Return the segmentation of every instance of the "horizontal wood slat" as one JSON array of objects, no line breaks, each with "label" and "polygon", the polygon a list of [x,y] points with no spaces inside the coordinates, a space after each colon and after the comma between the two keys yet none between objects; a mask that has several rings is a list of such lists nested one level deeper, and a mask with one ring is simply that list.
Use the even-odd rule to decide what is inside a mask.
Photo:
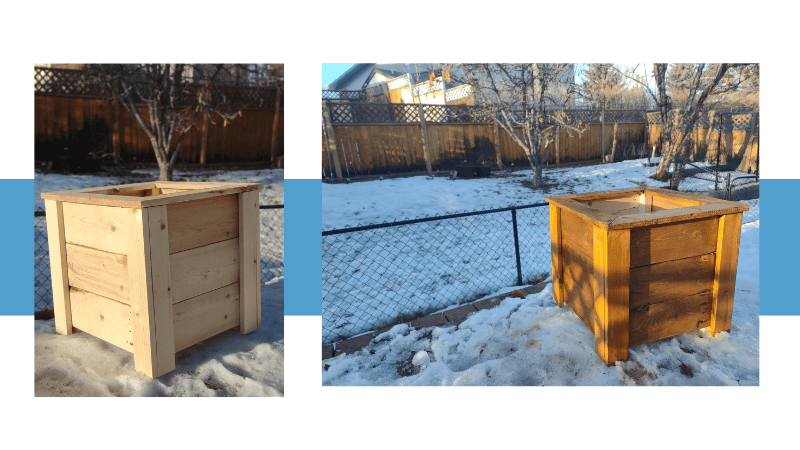
[{"label": "horizontal wood slat", "polygon": [[64,230],[66,242],[118,254],[127,254],[127,231],[130,226],[130,211],[122,208],[72,203],[63,203],[64,221]]},{"label": "horizontal wood slat", "polygon": [[127,255],[107,252],[67,243],[66,247],[67,253],[68,273],[69,285],[87,291],[130,305],[130,286]]},{"label": "horizontal wood slat", "polygon": [[631,229],[631,267],[638,267],[666,261],[676,260],[715,252],[719,217],[705,218],[671,224],[657,225],[647,227]]},{"label": "horizontal wood slat", "polygon": [[564,289],[566,293],[566,301],[572,309],[581,319],[590,331],[595,332],[596,313],[594,307],[594,292],[593,288],[594,270],[591,259],[567,242],[562,241],[562,248]]},{"label": "horizontal wood slat", "polygon": [[239,238],[229,240],[177,253],[170,255],[171,288],[173,304],[212,291],[239,281]]},{"label": "horizontal wood slat", "polygon": [[634,346],[688,332],[708,326],[710,322],[712,299],[712,292],[692,296],[654,304],[641,309],[631,309],[630,314],[630,329],[629,346]]},{"label": "horizontal wood slat", "polygon": [[176,203],[167,205],[167,215],[169,227],[169,253],[171,254],[235,238],[239,236],[239,224],[238,220],[239,210],[237,194],[233,194],[192,201]]},{"label": "horizontal wood slat", "polygon": [[592,224],[588,222],[573,212],[562,208],[562,241],[566,241],[576,250],[584,254],[590,261],[593,256],[593,229]]},{"label": "horizontal wood slat", "polygon": [[82,331],[97,337],[118,347],[130,352],[134,351],[130,306],[115,301],[80,289],[71,288],[70,292],[73,326]]},{"label": "horizontal wood slat", "polygon": [[175,341],[175,351],[177,352],[208,338],[239,325],[239,282],[224,287],[181,302],[173,305],[173,309]]},{"label": "horizontal wood slat", "polygon": [[715,253],[703,255],[671,261],[630,269],[630,308],[635,309],[647,305],[712,291],[715,271]]}]

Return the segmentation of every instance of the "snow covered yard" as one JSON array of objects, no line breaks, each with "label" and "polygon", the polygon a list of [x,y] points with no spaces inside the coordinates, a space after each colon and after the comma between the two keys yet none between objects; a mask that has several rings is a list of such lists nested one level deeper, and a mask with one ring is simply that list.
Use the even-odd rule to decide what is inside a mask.
[{"label": "snow covered yard", "polygon": [[[35,395],[43,396],[283,396],[283,209],[261,210],[262,297],[262,326],[255,332],[242,337],[235,328],[178,353],[176,357],[176,370],[154,381],[135,371],[132,354],[85,333],[62,336],[55,332],[54,320],[35,321]],[[43,192],[152,181],[158,179],[158,169],[145,168],[123,173],[85,175],[35,174],[35,207],[44,210],[44,203],[39,194]],[[283,170],[205,171],[186,172],[175,170],[176,181],[258,182],[265,185],[260,194],[261,205],[283,204]],[[37,295],[49,289],[49,267],[45,220],[36,220],[35,224],[38,237],[35,247],[35,288]]]},{"label": "snow covered yard", "polygon": [[416,330],[406,324],[401,324],[378,336],[365,348],[351,355],[344,354],[322,361],[323,385],[703,385],[759,385],[759,221],[743,225],[731,332],[711,337],[707,328],[631,348],[629,360],[607,368],[594,351],[594,337],[569,307],[558,308],[552,299],[552,284],[541,292],[522,299],[508,297],[497,307],[475,313],[458,326],[438,327]]}]

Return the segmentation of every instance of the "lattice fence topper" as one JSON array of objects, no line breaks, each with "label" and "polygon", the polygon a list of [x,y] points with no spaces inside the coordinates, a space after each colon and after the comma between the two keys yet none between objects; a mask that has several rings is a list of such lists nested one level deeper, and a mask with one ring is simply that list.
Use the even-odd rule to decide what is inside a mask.
[{"label": "lattice fence topper", "polygon": [[492,121],[490,116],[480,109],[465,105],[423,105],[426,122],[445,123],[488,123]]},{"label": "lattice fence topper", "polygon": [[443,91],[444,85],[440,77],[432,82],[427,81],[417,84],[412,87],[412,96],[418,96],[441,90]]},{"label": "lattice fence topper", "polygon": [[365,96],[365,92],[358,90],[322,90],[322,100],[363,100]]},{"label": "lattice fence topper", "polygon": [[605,123],[638,123],[645,122],[644,111],[638,110],[607,110],[605,114]]},{"label": "lattice fence topper", "polygon": [[388,81],[387,84],[389,90],[395,90],[410,85],[410,78],[408,74],[405,74],[398,77]]},{"label": "lattice fence topper", "polygon": [[445,101],[451,101],[463,98],[468,97],[472,94],[471,86],[467,85],[464,85],[449,89],[445,93]]},{"label": "lattice fence topper", "polygon": [[[42,94],[72,95],[102,98],[110,98],[111,94],[101,87],[89,80],[85,71],[68,69],[40,68],[35,67],[35,92]],[[277,87],[264,87],[225,85],[215,85],[209,87],[210,102],[212,105],[227,102],[235,108],[249,108],[270,109],[274,110],[276,101]],[[199,84],[187,84],[185,89],[178,94],[178,101],[194,102],[203,86]],[[283,105],[283,91],[281,90],[281,105]]]},{"label": "lattice fence topper", "polygon": [[419,122],[419,114],[418,105],[412,104],[361,103],[331,103],[328,105],[331,115],[331,121],[334,123],[412,123]]}]

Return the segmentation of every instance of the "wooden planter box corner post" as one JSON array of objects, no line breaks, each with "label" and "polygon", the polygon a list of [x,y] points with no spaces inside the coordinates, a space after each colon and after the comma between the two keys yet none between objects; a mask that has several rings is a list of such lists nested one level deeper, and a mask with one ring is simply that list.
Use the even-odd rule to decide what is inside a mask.
[{"label": "wooden planter box corner post", "polygon": [[135,368],[153,379],[175,369],[175,353],[224,331],[238,326],[243,335],[260,327],[260,247],[259,192],[262,184],[173,182],[152,182],[99,188],[43,193],[46,209],[56,330],[61,334],[69,335],[75,329],[89,333],[134,354]]},{"label": "wooden planter box corner post", "polygon": [[566,302],[595,336],[595,350],[607,365],[628,360],[628,348],[710,326],[711,335],[730,330],[743,211],[750,210],[748,205],[692,194],[648,187],[636,187],[610,191],[568,195],[546,198],[550,208],[551,251],[554,297],[560,307]]}]

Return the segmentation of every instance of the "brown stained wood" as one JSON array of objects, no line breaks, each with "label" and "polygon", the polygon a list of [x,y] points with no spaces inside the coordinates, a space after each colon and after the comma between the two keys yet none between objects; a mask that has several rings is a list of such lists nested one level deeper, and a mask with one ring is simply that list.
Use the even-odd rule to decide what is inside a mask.
[{"label": "brown stained wood", "polygon": [[72,334],[73,330],[71,311],[71,306],[68,276],[68,266],[66,256],[66,244],[64,222],[63,203],[52,200],[45,200],[47,233],[49,237],[48,244],[50,259],[50,269],[53,292],[54,313],[56,330],[59,334],[66,335]]},{"label": "brown stained wood", "polygon": [[647,307],[630,310],[630,334],[629,343],[631,347],[688,332],[710,325],[712,296],[710,292],[651,305]]},{"label": "brown stained wood", "polygon": [[676,223],[631,229],[631,255],[630,262],[632,268],[712,253],[716,250],[717,229],[719,220],[716,216]]},{"label": "brown stained wood", "polygon": [[239,205],[238,196],[234,194],[192,201],[171,204],[166,206],[169,226],[169,253],[171,254],[211,244],[238,237],[239,233]]},{"label": "brown stained wood", "polygon": [[605,261],[595,261],[596,271],[598,265],[603,265],[606,278],[605,292],[606,310],[603,326],[605,333],[605,352],[607,366],[613,365],[617,361],[628,361],[629,331],[630,246],[630,230],[610,230],[606,231],[600,228],[595,228],[595,232],[607,233],[606,242]]},{"label": "brown stained wood", "polygon": [[597,318],[594,329],[595,343],[595,351],[606,364],[609,365],[610,354],[609,349],[608,332],[607,328],[609,320],[608,289],[608,253],[609,249],[608,230],[595,226],[593,228],[593,270],[594,276],[592,282],[592,290],[594,295],[593,308]]},{"label": "brown stained wood", "polygon": [[130,231],[130,225],[131,211],[121,208],[71,203],[64,202],[63,206],[64,220],[64,234],[66,242],[109,252],[121,254],[128,254],[128,245],[126,233]]},{"label": "brown stained wood", "polygon": [[596,200],[591,200],[581,201],[584,203],[590,208],[607,214],[614,215],[634,214],[639,212],[639,193],[634,193],[626,196],[619,197]]},{"label": "brown stained wood", "polygon": [[[706,204],[712,198],[706,197],[701,197],[694,194],[687,195],[679,191],[664,190],[649,188],[645,192],[649,195],[653,196],[653,204],[658,206],[663,209],[679,208],[689,206],[696,206]],[[718,199],[713,199],[716,204]]]},{"label": "brown stained wood", "polygon": [[639,213],[648,213],[652,211],[652,203],[653,199],[652,195],[649,195],[645,193],[641,193],[639,196]]},{"label": "brown stained wood", "polygon": [[568,210],[561,209],[561,234],[562,240],[567,242],[579,251],[589,258],[593,257],[593,244],[592,225],[573,212]]},{"label": "brown stained wood", "polygon": [[716,246],[717,260],[715,264],[715,270],[712,293],[711,330],[712,336],[720,332],[730,330],[731,325],[737,268],[742,218],[742,213],[723,216],[719,219],[718,241]]},{"label": "brown stained wood", "polygon": [[239,281],[239,237],[229,240],[177,253],[170,255],[170,268],[172,280],[172,304],[177,303],[188,298],[194,297],[202,294]]},{"label": "brown stained wood", "polygon": [[742,212],[748,210],[749,206],[745,204],[734,204],[740,206],[730,206],[713,203],[695,206],[687,206],[682,208],[666,210],[661,210],[642,215],[637,214],[631,215],[620,216],[612,220],[608,225],[608,229],[622,229],[631,228],[690,221],[692,220]]},{"label": "brown stained wood", "polygon": [[581,319],[590,331],[594,334],[596,329],[597,315],[594,309],[594,280],[595,276],[592,259],[577,250],[568,242],[562,241],[562,260],[565,301]]},{"label": "brown stained wood", "polygon": [[76,329],[88,333],[129,352],[134,352],[134,346],[130,306],[83,290],[72,288],[71,290],[73,325]]},{"label": "brown stained wood", "polygon": [[235,283],[173,305],[173,318],[175,339],[174,348],[175,352],[182,350],[202,341],[239,325],[239,284]]},{"label": "brown stained wood", "polygon": [[560,208],[551,204],[549,208],[550,220],[551,256],[551,263],[553,284],[554,298],[559,307],[563,307],[565,297],[563,284],[561,238]]},{"label": "brown stained wood", "polygon": [[128,259],[127,254],[117,254],[71,244],[66,244],[69,282],[70,286],[115,300],[126,305],[130,305],[130,285],[128,269]]},{"label": "brown stained wood", "polygon": [[673,261],[668,261],[636,268],[630,269],[630,308],[635,309],[648,305],[712,291],[715,269],[715,254],[712,253]]}]

